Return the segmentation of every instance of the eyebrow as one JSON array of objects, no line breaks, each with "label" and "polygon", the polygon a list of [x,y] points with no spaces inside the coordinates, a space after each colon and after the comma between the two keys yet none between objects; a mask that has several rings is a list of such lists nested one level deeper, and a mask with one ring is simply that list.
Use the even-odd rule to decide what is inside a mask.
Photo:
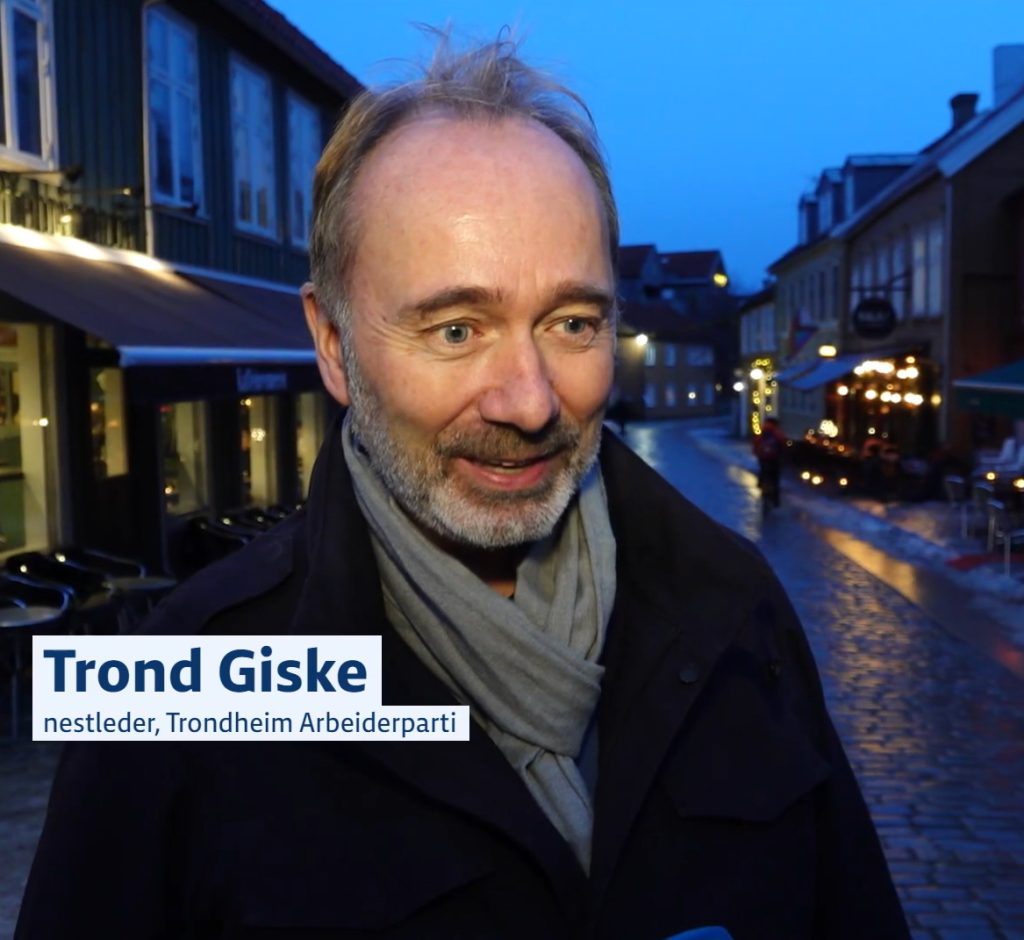
[{"label": "eyebrow", "polygon": [[[502,290],[466,285],[444,288],[404,308],[401,315],[421,318],[437,312],[455,307],[479,307],[496,306],[504,302],[505,296]],[[605,316],[613,309],[615,301],[613,295],[606,289],[592,284],[566,281],[559,284],[551,291],[545,304],[545,312],[549,312],[567,304],[576,303],[599,307]]]}]

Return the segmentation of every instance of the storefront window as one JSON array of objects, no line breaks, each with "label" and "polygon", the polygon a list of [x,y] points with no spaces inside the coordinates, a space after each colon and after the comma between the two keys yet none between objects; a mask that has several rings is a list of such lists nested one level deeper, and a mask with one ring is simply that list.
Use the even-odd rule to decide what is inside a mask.
[{"label": "storefront window", "polygon": [[202,509],[208,505],[208,450],[206,430],[206,408],[204,402],[180,402],[161,405],[161,438],[163,458],[165,506],[169,514],[180,514]]},{"label": "storefront window", "polygon": [[50,539],[48,507],[51,489],[47,474],[56,465],[55,454],[48,460],[48,451],[53,447],[55,428],[47,404],[51,399],[44,365],[46,336],[42,327],[24,324],[0,323],[0,552],[48,546]]},{"label": "storefront window", "polygon": [[297,498],[304,499],[308,493],[314,462],[323,438],[326,419],[326,398],[322,392],[307,392],[296,396],[296,434],[299,486],[300,492]]},{"label": "storefront window", "polygon": [[94,477],[98,479],[125,474],[129,471],[124,419],[123,371],[118,368],[90,369],[90,418]]},{"label": "storefront window", "polygon": [[278,496],[277,471],[275,453],[274,429],[276,425],[276,400],[270,396],[252,396],[240,400],[240,414],[243,498],[244,504],[265,506],[277,502]]}]

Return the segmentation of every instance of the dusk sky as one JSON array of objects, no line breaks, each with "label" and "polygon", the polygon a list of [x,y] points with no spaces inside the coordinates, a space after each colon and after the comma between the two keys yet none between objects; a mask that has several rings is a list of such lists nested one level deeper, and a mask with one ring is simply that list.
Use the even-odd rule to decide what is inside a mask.
[{"label": "dusk sky", "polygon": [[453,24],[459,34],[492,38],[508,23],[525,39],[521,53],[532,63],[549,69],[584,96],[593,112],[610,161],[625,243],[655,242],[661,251],[720,248],[737,289],[758,289],[768,265],[795,243],[797,200],[826,166],[838,166],[851,154],[916,152],[948,128],[951,118],[948,101],[957,92],[978,92],[982,109],[992,103],[992,49],[999,44],[1024,43],[1024,0],[701,0],[606,2],[534,0],[270,0],[271,4],[365,84],[374,84],[407,73],[392,60],[423,60],[431,46],[412,23]]}]

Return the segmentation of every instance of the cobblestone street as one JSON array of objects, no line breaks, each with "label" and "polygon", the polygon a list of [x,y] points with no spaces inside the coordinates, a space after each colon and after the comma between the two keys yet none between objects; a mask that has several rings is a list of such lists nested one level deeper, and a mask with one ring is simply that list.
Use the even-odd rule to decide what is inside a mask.
[{"label": "cobblestone street", "polygon": [[[787,504],[763,521],[753,474],[729,463],[726,451],[716,455],[696,446],[688,425],[631,426],[626,441],[705,511],[757,542],[782,578],[807,629],[822,675],[833,716],[872,809],[916,939],[925,940],[1024,940],[1024,682],[977,646],[965,642],[827,542],[802,509]],[[41,818],[55,751],[40,744],[0,748],[0,938],[9,936],[20,891]]]},{"label": "cobblestone street", "polygon": [[800,512],[788,506],[763,521],[753,475],[695,449],[685,425],[631,428],[627,436],[635,449],[708,513],[757,542],[784,582],[809,634],[835,721],[871,807],[915,937],[930,940],[986,940],[990,938],[1024,939],[1024,682],[968,644],[946,632],[900,595],[815,536]]}]

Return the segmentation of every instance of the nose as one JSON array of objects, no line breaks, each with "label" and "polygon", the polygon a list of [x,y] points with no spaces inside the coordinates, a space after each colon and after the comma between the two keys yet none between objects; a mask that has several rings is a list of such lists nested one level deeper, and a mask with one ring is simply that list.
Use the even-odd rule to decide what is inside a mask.
[{"label": "nose", "polygon": [[526,433],[540,432],[559,416],[560,400],[554,388],[544,356],[532,338],[511,342],[505,349],[497,349],[487,364],[486,389],[479,399],[480,416],[487,422],[514,426]]}]

